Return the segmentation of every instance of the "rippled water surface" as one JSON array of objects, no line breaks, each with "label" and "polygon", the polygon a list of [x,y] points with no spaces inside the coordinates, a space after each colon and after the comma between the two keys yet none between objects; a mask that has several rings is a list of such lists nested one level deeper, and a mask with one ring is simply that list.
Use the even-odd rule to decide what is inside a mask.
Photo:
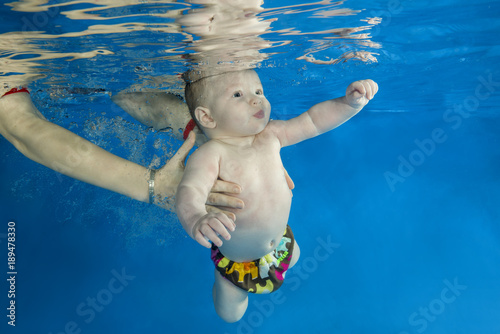
[{"label": "rippled water surface", "polygon": [[[371,41],[369,34],[372,27],[380,22],[379,18],[368,18],[361,8],[350,8],[343,2],[325,1],[307,4],[272,3],[270,7],[250,2],[232,3],[223,1],[218,4],[197,4],[172,1],[99,1],[93,2],[79,1],[54,2],[27,1],[4,4],[2,14],[6,19],[0,44],[1,56],[0,70],[4,81],[25,83],[38,79],[40,84],[51,86],[62,85],[106,86],[110,90],[141,80],[173,81],[176,74],[185,70],[187,66],[209,60],[215,64],[221,60],[233,62],[244,61],[261,66],[283,66],[279,60],[299,58],[304,62],[334,63],[350,59],[375,62],[374,50],[380,46]],[[191,62],[186,60],[188,54],[197,56]],[[260,65],[259,60],[269,60]],[[74,78],[68,77],[71,72]]]}]

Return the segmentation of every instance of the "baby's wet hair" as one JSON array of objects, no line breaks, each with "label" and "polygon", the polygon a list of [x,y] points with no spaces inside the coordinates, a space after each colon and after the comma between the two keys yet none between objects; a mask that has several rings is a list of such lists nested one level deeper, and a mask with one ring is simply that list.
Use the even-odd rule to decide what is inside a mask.
[{"label": "baby's wet hair", "polygon": [[208,97],[211,91],[214,87],[213,80],[219,78],[224,75],[242,71],[254,70],[246,68],[247,69],[241,69],[220,71],[214,70],[210,71],[192,70],[185,72],[182,76],[186,84],[185,87],[185,99],[192,117],[200,128],[201,128],[194,114],[196,108],[203,105],[203,100]]},{"label": "baby's wet hair", "polygon": [[199,127],[198,121],[194,113],[197,107],[201,106],[205,97],[206,98],[209,91],[209,82],[206,78],[202,78],[195,81],[186,81],[185,90],[185,99],[190,113],[192,118],[197,124]]},{"label": "baby's wet hair", "polygon": [[189,109],[191,116],[196,122],[199,127],[199,125],[194,114],[196,108],[202,105],[204,99],[208,97],[210,91],[213,87],[211,79],[231,72],[210,73],[198,70],[191,70],[183,73],[183,78],[186,82],[185,89],[185,99]]}]

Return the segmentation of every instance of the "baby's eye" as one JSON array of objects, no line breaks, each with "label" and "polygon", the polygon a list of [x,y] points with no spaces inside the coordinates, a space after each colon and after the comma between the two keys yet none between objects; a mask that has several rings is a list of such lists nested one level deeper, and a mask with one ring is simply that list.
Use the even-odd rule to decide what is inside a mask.
[{"label": "baby's eye", "polygon": [[242,96],[241,92],[235,92],[233,95],[233,97],[237,98]]},{"label": "baby's eye", "polygon": [[260,89],[256,91],[256,94],[259,95],[263,95],[263,91]]}]

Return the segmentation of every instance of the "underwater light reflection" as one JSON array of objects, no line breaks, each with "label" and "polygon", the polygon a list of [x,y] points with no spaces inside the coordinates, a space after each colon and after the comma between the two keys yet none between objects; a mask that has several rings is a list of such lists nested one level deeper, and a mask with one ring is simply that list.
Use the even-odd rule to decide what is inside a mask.
[{"label": "underwater light reflection", "polygon": [[[67,1],[50,5],[48,0],[24,0],[5,4],[1,11],[9,10],[21,13],[21,30],[0,34],[0,74],[4,77],[2,86],[21,86],[50,75],[59,76],[65,73],[54,73],[65,68],[63,61],[79,61],[79,68],[94,68],[97,56],[109,65],[102,70],[121,71],[124,64],[132,69],[146,62],[167,62],[181,66],[187,65],[217,71],[222,67],[235,69],[261,66],[261,62],[276,54],[293,53],[295,59],[313,63],[331,65],[350,60],[376,62],[376,53],[372,51],[382,47],[371,40],[370,29],[381,22],[380,18],[359,18],[362,10],[345,8],[344,1],[323,1],[272,8],[265,8],[262,1],[234,1],[196,0],[180,2],[176,1],[151,1],[143,4],[130,0],[125,1],[107,0],[91,3],[87,1]],[[274,29],[273,24],[288,15],[308,15],[307,19],[312,21],[341,16],[352,16],[355,24],[340,28],[334,21],[320,31],[308,31],[303,26],[311,27],[320,25],[302,23],[298,19],[293,27],[280,25]],[[293,45],[288,36],[300,36],[303,45]]]}]

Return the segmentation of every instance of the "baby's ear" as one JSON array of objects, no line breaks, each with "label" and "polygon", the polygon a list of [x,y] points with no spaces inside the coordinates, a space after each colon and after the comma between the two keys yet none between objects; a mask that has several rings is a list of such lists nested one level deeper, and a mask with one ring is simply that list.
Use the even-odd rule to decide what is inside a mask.
[{"label": "baby's ear", "polygon": [[211,129],[215,128],[216,124],[215,120],[213,118],[209,109],[208,108],[200,106],[196,108],[194,113],[196,118],[200,125],[204,127],[205,128]]}]

